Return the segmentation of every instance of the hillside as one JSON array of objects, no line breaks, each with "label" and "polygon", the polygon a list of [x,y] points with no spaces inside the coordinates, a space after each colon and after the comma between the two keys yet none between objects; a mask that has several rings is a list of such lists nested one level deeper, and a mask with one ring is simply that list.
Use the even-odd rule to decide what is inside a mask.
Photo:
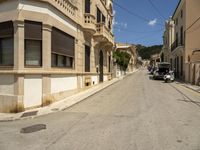
[{"label": "hillside", "polygon": [[160,53],[162,49],[162,45],[156,45],[148,47],[140,45],[137,45],[137,51],[139,56],[143,58],[141,59],[150,59],[151,55],[155,54]]}]

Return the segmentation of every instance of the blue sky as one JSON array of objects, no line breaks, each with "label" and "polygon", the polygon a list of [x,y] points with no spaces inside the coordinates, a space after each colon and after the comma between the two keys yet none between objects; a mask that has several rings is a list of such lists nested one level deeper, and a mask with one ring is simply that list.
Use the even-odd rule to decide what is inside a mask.
[{"label": "blue sky", "polygon": [[[149,0],[118,0],[114,0],[114,9],[115,13],[114,26],[115,41],[120,42],[146,45],[147,46],[159,44],[162,44],[162,37],[164,29],[164,24],[165,20],[172,16],[175,9],[177,5],[179,0],[150,0],[153,3],[154,7],[150,4]],[[144,19],[139,18],[129,13],[132,13],[133,13],[138,15],[144,18]],[[124,8],[131,12],[126,12],[123,8]],[[157,8],[160,13],[158,13],[155,9]],[[119,6],[123,7],[121,9]]]}]

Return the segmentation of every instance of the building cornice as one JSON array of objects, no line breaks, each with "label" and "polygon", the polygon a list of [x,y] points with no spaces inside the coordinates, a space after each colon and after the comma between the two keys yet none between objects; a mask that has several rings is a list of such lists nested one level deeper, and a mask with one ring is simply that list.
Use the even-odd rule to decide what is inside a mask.
[{"label": "building cornice", "polygon": [[175,10],[173,14],[172,18],[174,21],[175,14],[176,16],[177,11],[181,4],[181,2],[182,4],[184,0],[179,0],[179,1]]}]

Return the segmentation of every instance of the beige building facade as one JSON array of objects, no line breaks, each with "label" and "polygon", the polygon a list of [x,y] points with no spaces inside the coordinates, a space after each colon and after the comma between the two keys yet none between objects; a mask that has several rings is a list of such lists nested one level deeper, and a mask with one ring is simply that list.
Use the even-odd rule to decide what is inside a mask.
[{"label": "beige building facade", "polygon": [[155,54],[151,55],[150,61],[150,65],[154,67],[156,67],[159,62],[160,64],[161,60],[161,54],[159,53],[157,54]]},{"label": "beige building facade", "polygon": [[185,39],[186,37],[185,43],[185,47],[186,51],[185,54],[186,72],[186,76],[185,80],[193,84],[198,85],[200,86],[200,1],[198,0],[194,0],[190,1],[187,1],[186,10],[186,22]]},{"label": "beige building facade", "polygon": [[114,42],[114,37],[112,31],[113,9],[112,0],[0,0],[0,112],[17,112],[36,107],[44,106],[62,99],[74,91],[85,87],[94,85],[111,79],[112,53]]},{"label": "beige building facade", "polygon": [[171,54],[170,61],[172,65],[172,69],[176,70],[175,71],[175,74],[176,78],[184,80],[185,78],[185,64],[184,66],[185,58],[185,39],[184,32],[186,28],[186,23],[185,25],[186,19],[186,2],[185,0],[181,0],[176,9],[174,13],[172,18],[174,21],[174,42],[172,43],[171,50]]},{"label": "beige building facade", "polygon": [[165,60],[171,63],[171,68],[175,70],[176,79],[177,78],[193,84],[200,85],[200,75],[199,60],[200,62],[199,51],[200,47],[199,43],[200,33],[199,35],[200,29],[199,30],[200,20],[199,16],[200,12],[200,1],[198,0],[193,0],[189,1],[185,0],[180,0],[178,5],[173,15],[173,17],[169,19],[170,20],[166,22],[165,32],[164,33],[163,51]]},{"label": "beige building facade", "polygon": [[174,41],[174,27],[175,25],[173,20],[172,19],[171,17],[168,21],[166,21],[165,25],[165,29],[163,37],[163,49],[162,47],[163,61],[166,62],[170,62],[171,51],[172,45]]}]

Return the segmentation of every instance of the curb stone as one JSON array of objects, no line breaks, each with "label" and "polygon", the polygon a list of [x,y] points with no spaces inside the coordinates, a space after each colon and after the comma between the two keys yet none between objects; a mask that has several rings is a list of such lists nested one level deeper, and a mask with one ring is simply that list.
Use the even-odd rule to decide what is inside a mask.
[{"label": "curb stone", "polygon": [[200,85],[199,88],[195,89],[197,88],[192,88],[193,85],[187,85],[186,83],[178,81],[176,81],[176,84],[178,84],[193,91],[199,93],[200,93]]},{"label": "curb stone", "polygon": [[190,86],[185,85],[181,85],[183,86],[198,93],[200,93],[200,86],[199,89],[195,89],[190,87]]}]

